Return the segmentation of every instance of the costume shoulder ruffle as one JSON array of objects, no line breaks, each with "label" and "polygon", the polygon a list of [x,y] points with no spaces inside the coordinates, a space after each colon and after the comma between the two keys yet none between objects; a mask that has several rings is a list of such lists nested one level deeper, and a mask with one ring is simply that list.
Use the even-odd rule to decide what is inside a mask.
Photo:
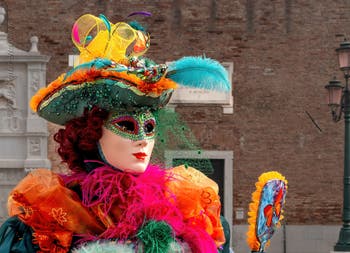
[{"label": "costume shoulder ruffle", "polygon": [[175,195],[178,208],[180,209],[184,216],[184,219],[188,222],[204,229],[214,240],[217,246],[221,246],[225,241],[224,231],[220,219],[220,213],[221,207],[220,198],[218,194],[218,186],[216,183],[201,172],[191,167],[185,168],[185,166],[179,166],[169,170],[168,172],[171,179],[168,181],[167,186],[171,193]]},{"label": "costume shoulder ruffle", "polygon": [[33,229],[34,243],[38,244],[43,252],[67,252],[71,244],[72,234],[89,233],[101,232],[102,228],[92,216],[90,212],[82,205],[76,193],[65,187],[61,179],[57,174],[45,169],[39,169],[32,172],[23,179],[11,192],[8,201],[9,216],[18,216],[22,221]]}]

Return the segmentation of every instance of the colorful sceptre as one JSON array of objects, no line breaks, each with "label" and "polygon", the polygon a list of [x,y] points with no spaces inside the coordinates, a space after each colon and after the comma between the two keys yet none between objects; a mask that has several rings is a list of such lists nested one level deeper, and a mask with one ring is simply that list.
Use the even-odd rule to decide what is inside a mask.
[{"label": "colorful sceptre", "polygon": [[249,206],[248,218],[249,228],[247,235],[247,242],[252,252],[264,252],[265,248],[269,245],[271,237],[280,225],[280,222],[283,218],[283,208],[287,191],[287,180],[279,172],[274,171],[264,173],[260,176],[256,184],[256,190],[252,195],[252,201]]}]

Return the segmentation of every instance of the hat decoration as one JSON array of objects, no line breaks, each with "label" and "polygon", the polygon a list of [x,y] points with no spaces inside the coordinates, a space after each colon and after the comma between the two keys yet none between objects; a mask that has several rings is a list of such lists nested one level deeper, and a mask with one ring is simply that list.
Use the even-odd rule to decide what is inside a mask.
[{"label": "hat decoration", "polygon": [[185,57],[173,62],[168,65],[164,64],[157,64],[153,61],[142,56],[150,46],[150,36],[140,24],[133,22],[129,23],[119,22],[113,25],[103,14],[98,17],[88,14],[79,18],[73,26],[71,35],[73,42],[80,52],[79,64],[66,73],[62,74],[46,87],[39,90],[33,97],[30,103],[31,109],[50,122],[63,125],[68,121],[82,115],[85,108],[91,108],[95,106],[111,111],[121,108],[126,109],[145,108],[155,110],[164,107],[169,101],[173,92],[177,85],[214,90],[229,91],[230,87],[226,70],[217,62],[211,59],[203,57]]}]

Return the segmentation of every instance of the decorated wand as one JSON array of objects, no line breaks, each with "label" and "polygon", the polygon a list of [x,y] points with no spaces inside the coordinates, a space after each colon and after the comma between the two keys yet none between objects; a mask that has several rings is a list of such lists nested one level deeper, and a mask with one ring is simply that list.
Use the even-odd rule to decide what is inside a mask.
[{"label": "decorated wand", "polygon": [[265,252],[265,248],[269,246],[270,240],[277,229],[280,225],[280,222],[283,218],[283,209],[285,201],[285,197],[287,192],[287,180],[279,172],[274,171],[264,173],[260,176],[256,184],[256,190],[252,195],[252,201],[249,206],[248,218],[249,228],[247,234],[247,241],[252,253]]}]

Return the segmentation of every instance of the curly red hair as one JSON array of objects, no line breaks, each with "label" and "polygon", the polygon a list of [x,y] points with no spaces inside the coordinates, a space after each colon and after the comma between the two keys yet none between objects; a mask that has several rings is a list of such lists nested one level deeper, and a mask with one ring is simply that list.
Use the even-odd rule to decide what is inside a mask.
[{"label": "curly red hair", "polygon": [[102,136],[102,125],[107,118],[109,113],[105,110],[94,106],[91,110],[85,109],[83,116],[73,119],[66,123],[65,128],[58,131],[54,136],[54,140],[59,143],[58,153],[62,159],[62,162],[67,163],[69,169],[76,172],[80,171],[84,171],[84,159],[96,159],[98,152],[97,142]]}]

